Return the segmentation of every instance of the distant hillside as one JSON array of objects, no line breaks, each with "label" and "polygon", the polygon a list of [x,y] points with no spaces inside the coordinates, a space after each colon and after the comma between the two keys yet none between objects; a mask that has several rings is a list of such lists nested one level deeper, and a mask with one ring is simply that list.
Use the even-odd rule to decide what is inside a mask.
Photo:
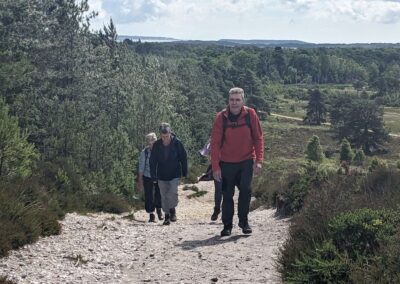
[{"label": "distant hillside", "polygon": [[394,48],[400,48],[400,43],[392,44],[394,43],[353,43],[349,44],[331,43],[319,43],[321,44],[312,43],[296,40],[258,40],[260,39],[252,40],[228,39],[219,39],[216,43],[221,45],[228,46],[237,46],[250,45],[260,47],[277,47],[277,46],[289,48],[318,48],[322,47],[333,48],[337,47],[358,48],[387,48],[389,47]]},{"label": "distant hillside", "polygon": [[143,42],[169,42],[178,41],[180,40],[172,38],[166,37],[161,37],[143,36],[136,36],[122,35],[118,35],[118,38],[116,38],[120,41],[127,39],[134,41],[139,41],[139,40]]},{"label": "distant hillside", "polygon": [[173,38],[165,37],[137,36],[120,35],[117,40],[121,41],[128,39],[135,42],[140,40],[142,42],[153,42],[168,43],[170,42],[182,44],[199,45],[213,45],[228,46],[232,47],[237,46],[254,46],[263,48],[264,47],[272,47],[295,48],[319,48],[323,47],[328,48],[334,48],[338,47],[343,48],[400,48],[400,43],[353,43],[349,44],[335,43],[311,43],[298,40],[273,40],[255,39],[251,40],[233,39],[206,40],[182,40]]}]

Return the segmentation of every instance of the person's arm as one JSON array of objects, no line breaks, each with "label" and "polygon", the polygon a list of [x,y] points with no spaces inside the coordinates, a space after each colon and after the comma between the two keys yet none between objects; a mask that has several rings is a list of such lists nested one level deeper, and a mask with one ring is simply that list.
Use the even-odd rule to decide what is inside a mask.
[{"label": "person's arm", "polygon": [[156,141],[153,145],[149,161],[151,178],[154,180],[152,181],[157,181],[157,169],[158,157],[157,159],[158,154],[156,144],[157,143]]},{"label": "person's arm", "polygon": [[182,176],[185,177],[187,176],[188,169],[187,160],[187,153],[182,143],[179,140],[179,152],[180,161],[182,169]]}]

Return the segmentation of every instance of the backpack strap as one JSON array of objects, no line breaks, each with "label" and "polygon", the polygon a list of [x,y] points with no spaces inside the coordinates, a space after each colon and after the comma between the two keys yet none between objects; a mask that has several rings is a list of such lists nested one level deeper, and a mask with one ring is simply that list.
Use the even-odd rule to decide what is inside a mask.
[{"label": "backpack strap", "polygon": [[[225,115],[226,113],[226,109],[225,109],[221,111],[223,130],[223,132],[221,140],[221,149],[223,145],[225,138],[225,132],[228,127],[234,128],[244,126],[242,125],[238,125],[237,123],[233,123],[230,125],[228,125],[228,119]],[[244,106],[245,110],[246,110],[245,121],[245,125],[250,128],[251,134],[253,137],[253,133],[251,123],[250,111],[249,110],[250,108],[246,106]]]}]

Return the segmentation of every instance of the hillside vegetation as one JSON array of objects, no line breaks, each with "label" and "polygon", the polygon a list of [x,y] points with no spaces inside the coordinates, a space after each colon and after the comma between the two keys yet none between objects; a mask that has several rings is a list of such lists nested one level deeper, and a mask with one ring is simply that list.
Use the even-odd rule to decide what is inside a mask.
[{"label": "hillside vegetation", "polygon": [[[284,216],[292,216],[289,239],[282,248],[278,266],[286,283],[394,283],[399,281],[400,273],[397,264],[400,211],[398,206],[400,195],[400,154],[399,138],[395,138],[384,145],[387,152],[377,155],[364,157],[361,161],[353,154],[351,160],[345,161],[346,153],[343,144],[335,140],[330,126],[308,126],[296,120],[269,117],[264,124],[267,154],[265,174],[255,182],[254,193],[257,198],[256,206],[264,204],[277,207],[277,214]],[[317,137],[324,157],[321,161],[314,161],[309,158],[311,136]]]}]

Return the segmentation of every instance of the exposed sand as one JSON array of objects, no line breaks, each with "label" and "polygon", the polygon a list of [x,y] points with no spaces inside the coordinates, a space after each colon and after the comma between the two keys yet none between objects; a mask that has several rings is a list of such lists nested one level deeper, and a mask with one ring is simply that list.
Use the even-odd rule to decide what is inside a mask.
[{"label": "exposed sand", "polygon": [[194,192],[179,190],[179,204],[177,208],[178,221],[168,226],[162,226],[162,221],[155,223],[147,223],[148,215],[143,211],[134,212],[135,220],[130,220],[121,215],[107,214],[93,214],[86,216],[75,214],[68,214],[62,222],[62,234],[41,239],[36,243],[11,252],[9,257],[0,259],[0,275],[5,275],[18,283],[216,283],[281,283],[280,278],[275,268],[275,261],[279,246],[283,243],[286,237],[289,224],[288,220],[274,217],[275,210],[256,210],[250,213],[249,220],[253,230],[253,235],[243,235],[237,224],[236,215],[234,221],[232,236],[220,238],[221,221],[214,222],[210,221],[213,205],[213,182],[202,182],[197,185],[200,190],[207,190],[208,194],[199,198],[186,198]]}]

